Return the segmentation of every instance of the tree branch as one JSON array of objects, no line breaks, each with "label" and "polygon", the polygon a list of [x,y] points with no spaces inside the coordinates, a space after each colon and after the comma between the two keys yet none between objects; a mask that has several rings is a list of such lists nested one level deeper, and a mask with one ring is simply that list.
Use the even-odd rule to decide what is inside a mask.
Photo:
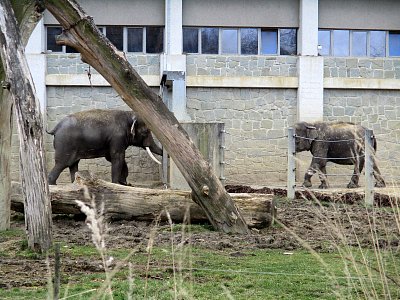
[{"label": "tree branch", "polygon": [[[74,44],[74,48],[81,53],[82,59],[91,65],[105,78],[121,97],[145,122],[166,149],[172,158],[193,191],[194,199],[205,212],[210,221],[215,228],[226,232],[239,233],[249,233],[248,229],[241,214],[208,163],[204,159],[176,118],[167,108],[160,97],[151,90],[126,59],[122,52],[118,51],[103,35],[91,19],[87,16],[76,2],[69,0],[44,0],[45,6],[55,17],[66,30],[61,40],[66,43]],[[71,40],[71,35],[76,40]]]}]

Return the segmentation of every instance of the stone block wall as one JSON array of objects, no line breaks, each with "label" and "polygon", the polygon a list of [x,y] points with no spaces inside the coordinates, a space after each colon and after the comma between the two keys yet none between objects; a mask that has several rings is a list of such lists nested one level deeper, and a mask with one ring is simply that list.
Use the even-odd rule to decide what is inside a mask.
[{"label": "stone block wall", "polygon": [[[47,128],[50,130],[64,117],[68,115],[79,111],[97,108],[106,109],[130,109],[120,98],[111,87],[90,87],[89,81],[81,83],[84,86],[47,86],[47,107],[45,119]],[[161,171],[158,165],[150,159],[145,151],[136,147],[129,147],[126,153],[126,160],[128,164],[129,171],[128,182],[135,184],[148,184],[160,181],[161,175]],[[49,54],[47,57],[47,74],[86,74],[89,66],[81,61],[80,54]],[[160,62],[159,55],[141,55],[127,54],[128,59],[140,75],[159,75]],[[93,172],[100,178],[111,181],[111,164],[103,158],[98,159],[82,160],[78,167],[83,170],[89,170]],[[19,181],[19,143],[16,124],[14,121],[13,139],[12,144],[12,180]],[[54,165],[54,158],[53,137],[45,133],[46,160],[48,172]],[[62,172],[57,182],[70,182],[69,170],[67,169]],[[91,68],[90,72],[95,75],[97,71]],[[158,87],[153,90],[158,93]]]},{"label": "stone block wall", "polygon": [[[47,54],[47,74],[86,74],[89,67],[89,65],[82,62],[80,58],[80,54],[72,53],[74,54]],[[150,54],[133,54],[125,53],[128,60],[140,75],[160,75],[160,56],[157,54],[152,55]],[[98,72],[93,68],[91,68],[91,74],[98,74]]]},{"label": "stone block wall", "polygon": [[[297,89],[279,88],[221,87],[217,88],[188,86],[187,91],[187,110],[193,122],[224,122],[226,131],[225,140],[225,175],[227,184],[272,185],[285,185],[287,173],[287,129],[297,121]],[[384,177],[388,182],[397,180],[400,176],[400,163],[397,158],[400,146],[396,141],[400,138],[400,90],[376,90],[346,89],[324,89],[324,121],[349,121],[361,124],[374,130],[378,143],[378,161]],[[271,76],[285,77],[297,77],[297,56],[279,56],[197,55],[187,55],[187,76],[243,77]],[[88,82],[81,87],[55,86],[47,86],[47,126],[51,130],[65,115],[90,108],[129,109],[111,87],[90,87]],[[324,61],[324,77],[344,77],[374,79],[400,79],[400,59],[390,58],[338,58],[326,57]],[[158,181],[160,177],[159,167],[152,162],[142,150],[131,147],[126,154],[130,171],[129,182],[142,183]],[[48,59],[48,74],[85,74],[88,66],[82,63],[78,54],[49,54]],[[128,59],[141,75],[159,75],[160,60],[158,55],[136,55],[128,54]],[[346,186],[353,171],[351,166],[341,167],[328,163],[327,172],[336,175],[329,178],[334,186]],[[89,169],[102,178],[110,180],[110,164],[104,159],[82,161],[80,169]],[[307,153],[298,153],[297,180],[301,184],[306,169],[311,161],[311,155]],[[18,181],[18,141],[14,137],[13,146],[13,179]],[[46,135],[47,164],[49,170],[53,165],[53,154],[52,137]],[[69,175],[66,169],[60,178],[60,182],[69,182]],[[319,185],[318,179],[313,177],[314,187]]]},{"label": "stone block wall", "polygon": [[326,78],[335,77],[380,79],[400,79],[400,58],[368,58],[346,57],[324,57],[324,77]]},{"label": "stone block wall", "polygon": [[[48,128],[51,129],[63,118],[67,115],[80,111],[96,108],[103,109],[118,109],[129,110],[129,107],[125,104],[111,87],[98,87],[94,88],[86,87],[47,87],[47,94],[48,107],[47,112],[47,120]],[[128,182],[133,184],[142,183],[150,183],[160,181],[160,170],[158,165],[150,159],[145,150],[137,147],[129,147],[126,152],[126,159],[129,171]],[[111,163],[105,160],[105,158],[94,159],[82,160],[79,165],[79,169],[92,171],[98,177],[111,182]],[[46,141],[46,157],[49,172],[54,165],[53,137],[47,134]],[[67,168],[62,174],[59,180],[61,182],[69,182],[69,171]]]},{"label": "stone block wall", "polygon": [[297,76],[297,56],[244,56],[232,55],[228,56],[224,55],[187,55],[187,76],[225,76],[229,77],[236,76],[278,76],[293,77]]},{"label": "stone block wall", "polygon": [[224,122],[226,131],[225,140],[225,175],[227,184],[268,185],[275,184],[284,185],[286,180],[287,150],[287,128],[296,121],[296,106],[297,90],[291,89],[207,88],[187,88],[187,101],[188,113],[195,122]]},{"label": "stone block wall", "polygon": [[[324,90],[324,120],[329,121],[350,121],[361,125],[373,130],[377,141],[377,154],[378,164],[385,180],[389,183],[397,183],[400,179],[400,159],[398,155],[400,148],[400,91],[368,90]],[[344,180],[349,181],[352,171],[352,167],[342,167],[336,171],[339,173],[349,174]]]}]

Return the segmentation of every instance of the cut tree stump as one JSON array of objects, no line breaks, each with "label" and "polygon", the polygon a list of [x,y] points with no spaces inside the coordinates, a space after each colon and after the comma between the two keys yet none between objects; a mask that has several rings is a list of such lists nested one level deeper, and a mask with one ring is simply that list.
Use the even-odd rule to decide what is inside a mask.
[{"label": "cut tree stump", "polygon": [[[100,207],[100,203],[104,202],[104,216],[114,219],[130,219],[151,221],[160,215],[162,220],[167,220],[166,210],[170,214],[172,221],[179,223],[183,222],[188,211],[191,223],[202,222],[209,221],[200,206],[192,201],[192,195],[190,191],[142,188],[118,185],[95,178],[88,172],[81,171],[76,174],[76,178],[75,182],[70,184],[50,186],[51,202],[53,214],[82,214],[75,200],[79,200],[91,206],[91,197],[94,197],[97,206]],[[247,224],[251,228],[264,228],[270,226],[273,222],[276,215],[276,209],[272,194],[255,194],[240,193],[236,194],[231,194],[232,199],[242,212],[244,218]],[[12,186],[11,207],[13,211],[23,212],[23,203],[21,195],[21,187],[19,183],[13,182]],[[86,186],[90,196],[85,192]]]}]

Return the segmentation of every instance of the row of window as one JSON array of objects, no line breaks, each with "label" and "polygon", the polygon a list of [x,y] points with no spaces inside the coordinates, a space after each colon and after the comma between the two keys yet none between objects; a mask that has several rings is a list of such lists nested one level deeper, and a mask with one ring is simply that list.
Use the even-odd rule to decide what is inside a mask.
[{"label": "row of window", "polygon": [[269,55],[297,55],[297,36],[296,29],[271,29],[249,28],[197,28],[183,27],[183,53],[190,53],[213,54],[231,54],[254,55],[260,54]]},{"label": "row of window", "polygon": [[319,32],[319,54],[323,56],[350,56],[361,57],[365,56],[374,57],[400,56],[400,32],[384,31],[349,30],[325,30],[321,29]]},{"label": "row of window", "polygon": [[[183,27],[183,53],[262,55],[297,55],[297,30],[292,28],[280,29],[246,28]],[[400,32],[384,31],[350,30],[330,30],[320,29],[318,33],[319,47],[319,54],[323,56],[350,56],[361,57],[366,56],[373,57],[400,56]],[[164,51],[164,27],[139,27],[105,26],[99,28],[118,49],[125,52],[152,53],[160,53]],[[47,31],[47,49],[56,52],[76,52],[71,48],[55,44],[55,37],[61,33],[61,27],[48,26]]]},{"label": "row of window", "polygon": [[[114,44],[117,49],[126,52],[158,53],[163,52],[164,46],[163,40],[164,32],[164,27],[133,27],[133,28],[121,26],[108,26],[106,27],[99,27],[100,31]],[[74,53],[76,52],[72,47],[57,45],[54,38],[62,32],[62,28],[50,26],[47,29],[47,50],[54,52]]]},{"label": "row of window", "polygon": [[[297,50],[297,38],[296,29],[275,29],[271,30],[255,28],[203,28],[183,27],[183,53],[190,53],[215,54],[245,54],[249,55],[266,54],[295,55]],[[164,49],[163,37],[164,33],[164,27],[138,27],[108,26],[99,28],[114,45],[120,50],[126,52],[153,53],[161,53]],[[50,26],[47,29],[47,50],[55,52],[61,52],[72,53],[77,51],[69,47],[61,46],[56,44],[55,39],[57,35],[61,34],[62,28]]]}]

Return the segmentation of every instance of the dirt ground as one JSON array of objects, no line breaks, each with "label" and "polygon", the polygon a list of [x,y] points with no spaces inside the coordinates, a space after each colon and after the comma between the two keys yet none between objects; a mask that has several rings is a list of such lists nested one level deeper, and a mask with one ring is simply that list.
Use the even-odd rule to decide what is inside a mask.
[{"label": "dirt ground", "polygon": [[[400,236],[399,219],[399,212],[393,213],[394,209],[386,208],[367,208],[359,204],[347,204],[328,202],[319,202],[301,199],[291,201],[278,197],[276,201],[277,211],[277,221],[272,227],[260,230],[252,230],[251,235],[229,235],[213,231],[197,232],[191,232],[186,238],[184,243],[203,248],[226,252],[239,255],[247,250],[262,249],[279,249],[283,251],[294,251],[304,248],[310,247],[319,252],[328,252],[335,251],[337,246],[349,245],[373,248],[374,244],[382,248],[391,248],[396,251],[400,251]],[[0,288],[24,287],[29,286],[43,286],[47,284],[46,280],[47,268],[44,259],[29,259],[15,255],[21,248],[21,238],[9,236],[0,236]],[[133,221],[116,221],[108,224],[107,248],[111,249],[140,247],[141,251],[145,251],[151,230],[157,229],[155,234],[154,241],[155,246],[170,246],[171,238],[168,224],[159,224],[156,228],[153,223]],[[53,220],[53,232],[54,240],[69,245],[91,245],[92,241],[89,229],[83,220],[79,221],[69,217],[56,216]],[[64,255],[62,259],[63,263],[63,273],[92,273],[103,272],[98,260],[68,257]],[[15,213],[12,222],[12,228],[24,228],[24,223],[19,215]],[[182,242],[182,234],[178,229],[174,236],[177,243]],[[52,256],[49,261],[52,265]]]}]

